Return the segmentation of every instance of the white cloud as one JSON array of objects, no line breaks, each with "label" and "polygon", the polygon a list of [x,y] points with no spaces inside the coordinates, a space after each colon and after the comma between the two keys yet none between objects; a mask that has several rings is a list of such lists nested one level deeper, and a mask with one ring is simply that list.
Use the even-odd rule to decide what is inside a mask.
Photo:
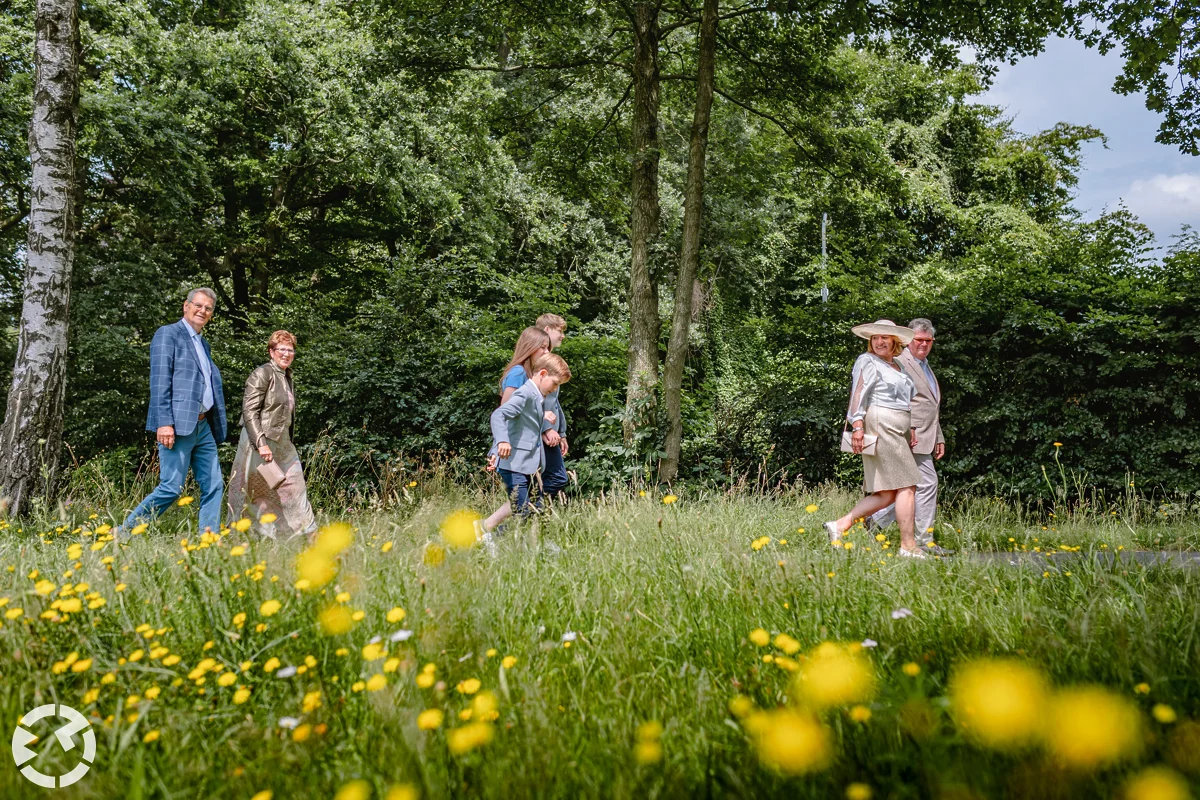
[{"label": "white cloud", "polygon": [[1200,220],[1200,173],[1184,172],[1171,175],[1159,173],[1148,179],[1133,180],[1124,196],[1127,206],[1146,223],[1168,235],[1177,231],[1180,225],[1186,223],[1197,224]]}]

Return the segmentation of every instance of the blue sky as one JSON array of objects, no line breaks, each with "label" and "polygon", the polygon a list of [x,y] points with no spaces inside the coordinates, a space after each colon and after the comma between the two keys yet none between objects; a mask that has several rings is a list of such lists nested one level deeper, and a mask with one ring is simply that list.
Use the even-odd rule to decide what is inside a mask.
[{"label": "blue sky", "polygon": [[1117,51],[1104,56],[1074,40],[1052,39],[1043,53],[1012,65],[1002,65],[990,90],[981,99],[1006,109],[1018,131],[1031,134],[1051,127],[1059,121],[1095,126],[1108,136],[1108,146],[1093,142],[1084,147],[1084,170],[1080,177],[1075,204],[1088,220],[1096,218],[1105,208],[1114,209],[1122,202],[1155,232],[1159,246],[1167,245],[1185,222],[1200,229],[1200,158],[1183,155],[1177,148],[1154,142],[1160,120],[1158,115],[1146,109],[1143,95],[1123,96],[1112,91],[1112,85],[1123,64]]}]

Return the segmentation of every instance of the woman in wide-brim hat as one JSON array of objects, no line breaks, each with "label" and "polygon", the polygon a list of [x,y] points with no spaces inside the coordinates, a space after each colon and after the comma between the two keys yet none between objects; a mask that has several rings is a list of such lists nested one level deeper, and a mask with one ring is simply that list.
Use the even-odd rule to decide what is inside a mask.
[{"label": "woman in wide-brim hat", "polygon": [[832,542],[839,542],[842,535],[858,519],[866,518],[893,503],[901,534],[900,556],[925,558],[914,537],[915,491],[920,475],[912,451],[917,442],[915,430],[911,427],[910,405],[917,392],[914,383],[895,360],[916,333],[912,330],[882,318],[874,323],[856,326],[851,330],[858,336],[868,340],[867,351],[858,357],[853,368],[851,397],[846,419],[853,432],[851,441],[853,452],[862,453],[866,434],[878,437],[873,455],[863,454],[865,496],[842,518],[824,523],[824,527]]}]

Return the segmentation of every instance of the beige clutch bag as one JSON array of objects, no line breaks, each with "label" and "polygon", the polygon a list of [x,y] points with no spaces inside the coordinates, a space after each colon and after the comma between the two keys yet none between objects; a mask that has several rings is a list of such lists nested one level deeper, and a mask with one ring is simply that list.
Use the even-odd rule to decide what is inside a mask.
[{"label": "beige clutch bag", "polygon": [[[862,455],[875,455],[878,436],[864,433]],[[844,429],[842,433],[840,449],[844,452],[853,453],[852,440],[852,432]]]},{"label": "beige clutch bag", "polygon": [[258,475],[263,478],[269,489],[274,490],[285,481],[285,473],[278,466],[274,460],[261,463],[257,468]]}]

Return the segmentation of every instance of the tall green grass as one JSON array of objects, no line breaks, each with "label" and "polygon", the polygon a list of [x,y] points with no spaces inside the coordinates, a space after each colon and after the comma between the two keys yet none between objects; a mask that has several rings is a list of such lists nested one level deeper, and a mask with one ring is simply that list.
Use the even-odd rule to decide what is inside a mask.
[{"label": "tall green grass", "polygon": [[[1047,570],[986,565],[968,558],[912,563],[891,557],[899,543],[893,529],[888,546],[856,530],[851,551],[831,549],[821,538],[820,522],[844,512],[855,497],[835,490],[685,496],[675,505],[621,491],[556,509],[541,520],[538,534],[513,525],[493,560],[477,548],[449,552],[440,564],[427,563],[441,520],[456,507],[486,511],[501,498],[481,488],[465,490],[431,477],[394,495],[385,509],[355,516],[356,534],[334,583],[315,593],[293,589],[298,543],[273,543],[235,532],[200,550],[184,509],[126,545],[89,549],[96,537],[71,533],[121,516],[77,503],[68,519],[44,519],[0,534],[0,621],[0,710],[10,723],[39,702],[63,702],[100,717],[97,765],[79,785],[56,793],[65,797],[249,797],[267,788],[282,797],[328,797],[349,779],[365,778],[380,797],[394,784],[412,784],[429,796],[537,797],[758,796],[840,797],[849,783],[866,783],[878,797],[1110,797],[1139,765],[1170,759],[1187,721],[1200,715],[1200,570],[1126,565],[1108,569],[1087,558]],[[1149,709],[1155,703],[1168,703],[1180,719],[1170,726],[1145,718],[1151,740],[1141,759],[1089,775],[1064,772],[1037,751],[1008,756],[977,749],[961,738],[942,700],[953,664],[984,654],[1027,658],[1057,684],[1100,683]],[[786,702],[789,675],[746,638],[757,627],[794,636],[806,650],[825,640],[879,643],[868,651],[882,686],[866,723],[851,722],[843,709],[828,714],[838,754],[828,769],[790,779],[763,768],[727,703],[741,693],[765,709]],[[1195,521],[1097,510],[1050,517],[987,500],[957,502],[947,513],[938,539],[960,549],[1196,547]],[[454,687],[475,677],[500,700],[493,742],[462,757],[449,754],[445,735],[471,701]],[[86,582],[107,604],[57,622],[37,618],[55,596],[37,596],[35,582],[48,578],[57,584]],[[345,635],[324,636],[315,619],[343,591],[364,618]],[[381,691],[352,691],[354,683],[380,673],[385,660],[366,662],[361,649],[377,635],[400,662]],[[197,685],[186,674],[205,656],[231,667],[253,661],[233,686]],[[634,754],[638,726],[650,719],[664,724],[662,763],[639,765]],[[150,658],[118,663],[153,646],[134,630],[143,623],[166,631],[152,639],[182,658],[174,667]],[[9,764],[0,773],[0,796],[30,796],[33,790]],[[286,680],[262,672],[268,658],[300,666],[309,655],[318,665]],[[297,743],[279,721],[290,716],[327,729]],[[87,672],[52,674],[52,665],[72,652],[94,660]],[[418,731],[415,717],[427,707],[447,710],[443,730]],[[414,679],[430,662],[442,688],[419,689]],[[322,707],[302,714],[303,696],[320,690]],[[263,618],[259,607],[270,598],[283,603],[279,613]],[[388,643],[388,635],[401,628],[414,632],[408,641]],[[239,684],[253,692],[244,705],[231,702]],[[129,696],[138,695],[136,722],[127,721]],[[551,556],[538,540],[553,540],[564,552]],[[384,618],[396,606],[407,616],[394,625]],[[79,559],[67,558],[70,542],[84,543]],[[23,618],[3,621],[3,611],[19,607]],[[49,746],[43,770],[62,757]],[[900,669],[910,661],[921,669],[914,678]],[[143,699],[149,686],[162,687],[155,701]]]}]

